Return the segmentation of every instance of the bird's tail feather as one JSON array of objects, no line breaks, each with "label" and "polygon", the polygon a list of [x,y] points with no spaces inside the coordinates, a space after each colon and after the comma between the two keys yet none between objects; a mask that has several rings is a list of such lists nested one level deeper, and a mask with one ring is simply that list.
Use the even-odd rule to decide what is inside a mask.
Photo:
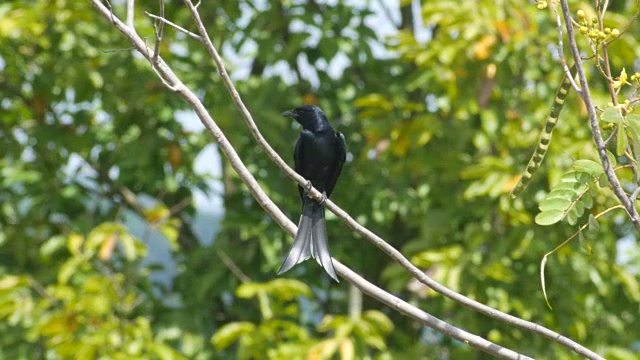
[{"label": "bird's tail feather", "polygon": [[334,269],[328,246],[324,213],[324,208],[322,207],[313,213],[312,219],[313,223],[312,228],[311,254],[314,259],[315,258],[319,265],[337,282],[339,282]]},{"label": "bird's tail feather", "polygon": [[315,258],[320,265],[335,281],[339,282],[334,269],[328,247],[324,214],[324,208],[319,204],[312,202],[304,202],[302,214],[294,242],[286,258],[277,273],[281,274],[289,270],[294,266],[312,257]]}]

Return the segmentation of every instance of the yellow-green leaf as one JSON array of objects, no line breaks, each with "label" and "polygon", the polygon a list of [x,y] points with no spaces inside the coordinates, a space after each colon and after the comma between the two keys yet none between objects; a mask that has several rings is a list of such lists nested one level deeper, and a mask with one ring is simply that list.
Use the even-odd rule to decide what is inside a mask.
[{"label": "yellow-green leaf", "polygon": [[535,218],[535,222],[539,225],[546,226],[554,224],[560,221],[564,216],[564,211],[556,210],[549,211],[544,211],[539,213]]},{"label": "yellow-green leaf", "polygon": [[232,344],[242,336],[254,331],[255,325],[249,322],[234,322],[229,324],[222,326],[212,337],[211,341],[216,350],[224,350]]}]

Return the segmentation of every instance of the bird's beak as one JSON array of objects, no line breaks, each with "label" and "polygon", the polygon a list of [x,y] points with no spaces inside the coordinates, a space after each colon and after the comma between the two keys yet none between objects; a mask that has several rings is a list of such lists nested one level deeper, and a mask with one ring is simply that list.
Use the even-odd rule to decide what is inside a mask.
[{"label": "bird's beak", "polygon": [[293,110],[286,110],[288,111],[284,111],[281,115],[285,117],[294,117],[295,114],[294,114]]}]

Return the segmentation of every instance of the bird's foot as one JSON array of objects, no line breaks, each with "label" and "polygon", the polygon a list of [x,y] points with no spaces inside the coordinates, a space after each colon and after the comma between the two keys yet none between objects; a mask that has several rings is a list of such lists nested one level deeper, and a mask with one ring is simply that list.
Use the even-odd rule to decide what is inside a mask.
[{"label": "bird's foot", "polygon": [[320,205],[323,205],[326,201],[328,198],[326,194],[327,193],[323,191],[322,194],[322,198],[320,202]]},{"label": "bird's foot", "polygon": [[[310,192],[313,186],[312,182],[308,179],[307,182],[304,187],[305,190],[304,193],[309,199],[316,201],[318,201],[318,199],[314,197],[311,196]],[[323,190],[322,194],[319,204],[322,205],[325,203],[328,198],[326,194]]]}]

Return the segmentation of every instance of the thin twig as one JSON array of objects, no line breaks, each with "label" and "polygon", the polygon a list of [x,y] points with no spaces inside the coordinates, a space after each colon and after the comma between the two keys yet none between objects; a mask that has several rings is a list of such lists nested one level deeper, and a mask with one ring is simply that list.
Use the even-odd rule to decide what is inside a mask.
[{"label": "thin twig", "polygon": [[640,230],[640,217],[634,204],[626,195],[618,179],[613,170],[610,162],[607,156],[606,148],[599,126],[597,116],[590,93],[584,69],[575,37],[567,0],[560,1],[567,31],[569,44],[575,63],[582,90],[582,98],[587,109],[590,124],[600,159],[612,190],[621,203],[624,207],[631,221],[639,232]]},{"label": "thin twig", "polygon": [[[584,230],[585,229],[590,225],[588,223],[583,225],[567,239],[558,245],[553,249],[545,254],[543,258],[548,256],[552,254],[558,250],[563,247],[579,234],[579,232]],[[610,212],[611,211],[618,209],[623,209],[625,208],[621,205],[616,205],[603,211],[593,216],[597,219],[600,217]]]},{"label": "thin twig", "polygon": [[604,140],[604,143],[605,147],[609,144],[612,139],[614,138],[618,131],[618,127],[616,126],[613,130],[612,132],[608,138]]},{"label": "thin twig", "polygon": [[558,43],[559,47],[558,51],[561,62],[566,76],[569,80],[572,86],[576,92],[580,95],[581,91],[574,79],[574,75],[571,74],[569,67],[565,59],[564,55],[563,40],[563,36],[562,23],[558,12],[554,5],[552,8],[556,16],[557,29],[558,35]]},{"label": "thin twig", "polygon": [[241,282],[246,283],[252,281],[233,261],[222,249],[215,252],[222,261],[229,269]]},{"label": "thin twig", "polygon": [[[541,259],[540,270],[540,278],[543,294],[548,306],[551,308],[548,298],[546,290],[545,271],[545,267],[548,257],[555,252],[567,244],[589,226],[589,223],[588,223],[581,226],[577,231],[564,241],[553,249],[545,254]],[[594,218],[598,219],[600,217],[615,209],[621,209],[625,208],[621,205],[617,205],[603,211],[600,213],[595,215]]]},{"label": "thin twig", "polygon": [[[162,39],[164,26],[164,22],[160,21],[161,20],[156,20],[153,25],[156,38],[156,42],[154,47],[153,60],[154,63],[157,63],[158,58],[160,50]],[[164,18],[164,0],[158,0],[159,2],[160,14],[159,18]]]},{"label": "thin twig", "polygon": [[158,20],[166,24],[195,39],[201,42],[202,42],[202,38],[198,35],[183,28],[162,17],[155,15],[145,11],[145,14],[150,17],[156,20]]},{"label": "thin twig", "polygon": [[637,8],[635,13],[629,20],[625,26],[621,31],[620,29],[620,34],[616,37],[606,42],[607,45],[610,44],[618,39],[636,24],[636,22],[640,16],[640,0],[637,0],[636,3]]},{"label": "thin twig", "polygon": [[[609,59],[607,47],[607,43],[603,41],[602,45],[602,49],[604,65],[604,75],[607,80],[607,84],[614,107],[618,105],[617,97],[617,93],[613,85]],[[603,20],[604,14],[608,5],[608,0],[605,0],[604,6],[599,6],[599,0],[596,5],[599,30],[602,32],[604,29]],[[599,67],[599,58],[596,58],[596,61]],[[597,47],[597,43],[594,45]],[[596,49],[596,55],[597,53],[597,48]]]},{"label": "thin twig", "polygon": [[126,51],[133,50],[136,48],[134,47],[131,47],[127,48],[119,49],[107,50],[103,50],[103,53],[113,53]]}]

